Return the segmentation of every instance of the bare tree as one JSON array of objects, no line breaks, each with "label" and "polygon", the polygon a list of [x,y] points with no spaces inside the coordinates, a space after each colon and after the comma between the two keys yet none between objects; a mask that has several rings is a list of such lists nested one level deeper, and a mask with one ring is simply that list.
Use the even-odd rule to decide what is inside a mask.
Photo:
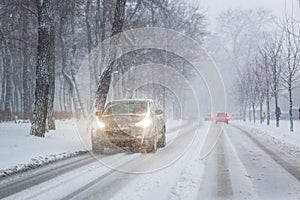
[{"label": "bare tree", "polygon": [[36,77],[35,102],[34,106],[33,117],[30,134],[40,137],[45,137],[47,114],[48,116],[49,98],[49,93],[50,81],[51,77],[50,73],[51,66],[49,65],[53,64],[53,56],[54,52],[53,44],[51,40],[52,38],[53,40],[54,18],[53,1],[49,0],[37,0],[36,3],[38,14],[38,41],[37,54]]},{"label": "bare tree", "polygon": [[260,69],[261,77],[263,81],[263,83],[261,86],[265,96],[266,106],[266,113],[267,125],[271,124],[270,123],[270,89],[271,79],[269,64],[269,58],[267,53],[265,49],[263,48],[259,48],[259,57],[257,65]]},{"label": "bare tree", "polygon": [[264,51],[265,51],[269,59],[269,69],[271,80],[270,78],[270,83],[271,93],[274,98],[275,107],[276,123],[276,127],[279,127],[280,113],[279,114],[280,109],[278,103],[278,99],[280,87],[280,79],[282,71],[283,64],[282,63],[282,56],[283,40],[282,36],[278,38],[276,34],[274,38],[269,38],[269,41],[267,41],[264,47]]},{"label": "bare tree", "polygon": [[[94,92],[99,82],[99,76],[103,69],[101,65],[105,56],[101,55],[101,61],[95,56],[91,58],[90,67],[90,76],[83,80],[76,77],[81,71],[81,62],[84,56],[90,53],[94,47],[101,44],[108,36],[114,35],[121,30],[120,25],[117,21],[122,21],[122,31],[134,28],[154,26],[174,29],[192,37],[201,43],[205,32],[205,14],[199,7],[195,8],[184,2],[177,0],[173,1],[167,0],[127,0],[126,6],[119,6],[119,10],[116,5],[124,5],[125,1],[91,0],[58,1],[16,0],[1,0],[0,5],[1,10],[0,35],[0,74],[1,78],[0,87],[1,96],[0,100],[1,118],[5,115],[8,121],[14,116],[23,117],[35,121],[32,117],[32,103],[37,114],[37,102],[34,102],[34,96],[43,94],[40,90],[35,93],[35,88],[49,88],[46,123],[49,123],[47,128],[51,130],[51,123],[55,119],[71,117],[75,109],[76,116],[87,113],[85,109],[90,107],[89,98],[94,96]],[[49,19],[47,12],[37,10],[45,4],[55,4],[55,13],[59,26],[53,28],[57,33],[50,36],[50,32],[45,31],[38,18]],[[49,68],[45,67],[43,73],[31,74],[36,71],[37,64],[41,64],[42,60],[40,55],[47,55],[47,48],[40,48],[42,32],[47,34],[47,39],[43,35],[43,40],[49,44],[52,54],[46,60],[50,62]],[[94,84],[90,88],[92,94],[87,94],[82,90],[84,83],[89,81]],[[126,66],[113,66],[121,73],[126,70]],[[108,78],[101,87],[111,83],[109,76],[103,76]],[[55,66],[62,66],[61,69],[50,68]],[[49,73],[47,79],[42,77]],[[57,46],[51,45],[54,40]],[[39,105],[45,111],[46,107]],[[135,78],[132,72],[130,77]],[[47,102],[43,100],[40,104]],[[157,94],[158,90],[153,89]]]},{"label": "bare tree", "polygon": [[[97,93],[96,106],[97,110],[101,113],[103,112],[107,97],[111,81],[112,74],[113,70],[113,62],[112,64],[108,66],[102,74],[100,78],[99,84],[96,93]],[[126,0],[117,0],[115,9],[115,13],[114,20],[112,28],[112,32],[111,36],[114,36],[122,32],[125,16],[125,12]],[[116,39],[111,42],[117,43],[117,37]]]},{"label": "bare tree", "polygon": [[[257,54],[257,49],[263,42],[263,37],[269,30],[269,28],[272,22],[272,15],[268,10],[262,9],[227,9],[218,16],[217,21],[217,32],[211,35],[208,40],[207,47],[216,62],[220,67],[221,72],[225,80],[226,86],[234,91],[236,86],[234,79],[231,78],[234,72],[239,72],[234,75],[239,79],[241,74],[243,74],[246,67],[253,66],[253,62]],[[228,98],[228,102],[234,101],[235,97],[229,94]],[[229,103],[227,107],[232,110],[238,108]],[[243,111],[244,109],[241,104],[242,108]]]},{"label": "bare tree", "polygon": [[9,46],[9,42],[6,42],[3,53],[4,57],[3,61],[4,65],[5,84],[5,91],[4,110],[4,120],[7,121],[11,120],[12,118],[12,109],[11,105],[12,91],[12,68],[11,53],[8,46]]},{"label": "bare tree", "polygon": [[284,56],[284,60],[285,62],[281,76],[282,78],[283,84],[286,89],[288,93],[289,101],[289,113],[290,127],[290,131],[293,132],[294,131],[293,120],[293,97],[292,93],[295,88],[299,86],[300,82],[300,62],[299,64],[300,58],[300,38],[296,36],[296,30],[299,34],[299,30],[297,31],[294,26],[293,19],[290,20],[292,21],[287,20],[285,26],[285,35]]},{"label": "bare tree", "polygon": [[256,87],[257,99],[259,104],[260,112],[260,123],[262,123],[264,119],[263,118],[265,117],[265,113],[263,109],[263,104],[267,96],[268,84],[267,81],[268,81],[266,77],[264,66],[260,64],[260,63],[257,57],[255,60],[255,65],[253,69],[254,79],[254,80]]},{"label": "bare tree", "polygon": [[244,87],[247,87],[247,79],[245,78],[245,74],[239,71],[238,74],[240,75],[236,76],[236,80],[235,78],[236,87],[234,89],[236,97],[237,97],[236,100],[239,106],[240,106],[240,110],[242,115],[243,121],[246,121],[246,117],[248,102],[249,104],[248,97],[248,93],[246,88]]},{"label": "bare tree", "polygon": [[54,111],[54,105],[55,85],[55,29],[53,26],[50,31],[49,46],[50,55],[49,60],[49,95],[48,99],[47,118],[47,129],[50,130],[55,130],[56,128],[54,119],[53,115]]}]

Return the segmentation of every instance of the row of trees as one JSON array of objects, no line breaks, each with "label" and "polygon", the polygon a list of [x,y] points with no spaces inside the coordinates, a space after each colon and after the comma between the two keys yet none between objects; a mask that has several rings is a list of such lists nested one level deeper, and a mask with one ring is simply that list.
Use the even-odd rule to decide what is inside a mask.
[{"label": "row of trees", "polygon": [[[239,75],[236,81],[237,87],[238,102],[244,112],[245,115],[247,107],[249,108],[249,117],[251,121],[251,109],[254,123],[255,121],[255,110],[259,104],[260,109],[260,113],[263,113],[262,107],[265,102],[266,104],[266,111],[267,125],[270,125],[270,102],[273,98],[275,107],[274,108],[276,120],[276,126],[279,127],[280,113],[280,108],[278,101],[279,95],[283,94],[287,96],[289,103],[289,109],[290,131],[294,131],[293,120],[293,91],[300,86],[300,35],[299,22],[291,17],[292,18],[287,18],[282,22],[276,24],[280,27],[280,31],[278,31],[265,37],[262,43],[256,49],[255,55],[249,63],[247,68],[240,71]],[[260,122],[262,122],[262,114],[260,116]]]},{"label": "row of trees", "polygon": [[[255,9],[228,9],[221,13],[217,19],[216,30],[208,40],[207,47],[223,75],[225,86],[228,92],[227,99],[227,108],[232,112],[237,111],[237,106],[246,121],[247,112],[250,121],[256,121],[257,116],[256,109],[260,108],[260,122],[265,116],[268,126],[270,122],[271,110],[275,112],[276,126],[279,126],[279,115],[276,115],[276,109],[279,114],[279,97],[284,96],[288,99],[289,105],[289,116],[291,124],[291,131],[293,131],[293,114],[292,110],[293,104],[293,97],[300,95],[294,91],[299,85],[299,20],[295,20],[294,17],[287,14],[284,20],[276,18],[270,11],[260,8]],[[234,74],[236,78],[232,78]]]},{"label": "row of trees", "polygon": [[[44,136],[45,130],[55,128],[53,114],[74,112],[78,116],[86,116],[92,109],[94,94],[97,87],[105,102],[113,69],[109,67],[106,72],[102,73],[101,63],[97,63],[90,53],[107,38],[125,30],[143,27],[161,27],[174,29],[202,43],[205,33],[205,16],[199,8],[194,8],[179,0],[114,0],[76,0],[72,1],[46,0],[2,0],[0,4],[0,78],[0,112],[1,120],[10,120],[15,116],[32,120],[32,126],[31,133],[38,136]],[[89,101],[85,102],[82,97],[76,76],[82,61],[87,54],[89,65],[88,71],[89,93]]]}]

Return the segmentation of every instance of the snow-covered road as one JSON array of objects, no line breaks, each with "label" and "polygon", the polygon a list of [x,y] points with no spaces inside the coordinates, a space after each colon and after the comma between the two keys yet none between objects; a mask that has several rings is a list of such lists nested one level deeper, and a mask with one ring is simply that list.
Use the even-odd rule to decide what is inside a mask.
[{"label": "snow-covered road", "polygon": [[[199,123],[194,123],[182,124],[178,123],[175,127],[170,127],[167,131],[167,147],[160,149],[154,154],[132,154],[124,152],[120,152],[104,155],[96,155],[89,154],[50,164],[44,167],[6,178],[0,184],[0,198],[15,199],[105,199],[113,198],[114,199],[153,199],[153,197],[168,199],[172,197],[176,198],[184,194],[179,191],[182,189],[181,184],[189,190],[186,195],[191,195],[192,188],[185,183],[190,181],[190,173],[199,175],[193,179],[200,180],[202,175],[203,163],[196,160],[200,150],[201,143],[207,132],[208,125],[204,125],[199,128]],[[194,187],[196,195],[198,188],[199,182]]]},{"label": "snow-covered road", "polygon": [[234,125],[223,125],[223,133],[219,140],[218,144],[209,157],[205,162],[206,168],[204,173],[203,182],[200,188],[199,198],[210,199],[271,199],[275,200],[288,199],[300,199],[300,165],[299,158],[296,158],[295,155],[289,153],[287,148],[285,152],[278,146],[273,145],[267,138],[260,137],[250,132],[248,132]]},{"label": "snow-covered road", "polygon": [[[217,124],[203,123],[199,126],[198,122],[189,124],[171,128],[167,132],[167,146],[155,153],[147,154],[119,152],[103,155],[94,155],[88,154],[50,164],[44,167],[6,178],[0,181],[0,198],[13,199],[300,199],[300,159],[288,151],[284,151],[269,141],[267,137],[260,137],[235,125]],[[209,127],[212,131],[207,135]]]}]

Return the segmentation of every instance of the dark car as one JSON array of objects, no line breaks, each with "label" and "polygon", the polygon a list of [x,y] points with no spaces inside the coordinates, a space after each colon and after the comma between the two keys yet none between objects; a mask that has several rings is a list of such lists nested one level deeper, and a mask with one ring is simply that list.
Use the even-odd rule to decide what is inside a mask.
[{"label": "dark car", "polygon": [[128,147],[133,152],[155,152],[160,147],[164,147],[166,144],[166,125],[163,116],[163,111],[157,108],[151,99],[131,99],[129,100],[121,100],[113,101],[107,104],[102,115],[97,114],[97,119],[98,127],[94,127],[92,130],[92,149],[94,153],[103,153],[106,148]]},{"label": "dark car", "polygon": [[217,122],[215,123],[222,122],[228,123],[230,119],[230,116],[228,114],[224,113],[219,113],[214,117],[214,121]]}]

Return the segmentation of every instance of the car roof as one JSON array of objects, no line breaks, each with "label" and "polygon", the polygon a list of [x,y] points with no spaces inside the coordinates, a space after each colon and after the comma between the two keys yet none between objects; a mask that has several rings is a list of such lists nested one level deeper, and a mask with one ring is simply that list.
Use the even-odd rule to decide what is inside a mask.
[{"label": "car roof", "polygon": [[153,100],[151,99],[121,99],[119,100],[114,100],[108,103],[107,105],[110,104],[124,102],[153,102]]},{"label": "car roof", "polygon": [[217,115],[227,115],[227,113],[217,113]]}]

